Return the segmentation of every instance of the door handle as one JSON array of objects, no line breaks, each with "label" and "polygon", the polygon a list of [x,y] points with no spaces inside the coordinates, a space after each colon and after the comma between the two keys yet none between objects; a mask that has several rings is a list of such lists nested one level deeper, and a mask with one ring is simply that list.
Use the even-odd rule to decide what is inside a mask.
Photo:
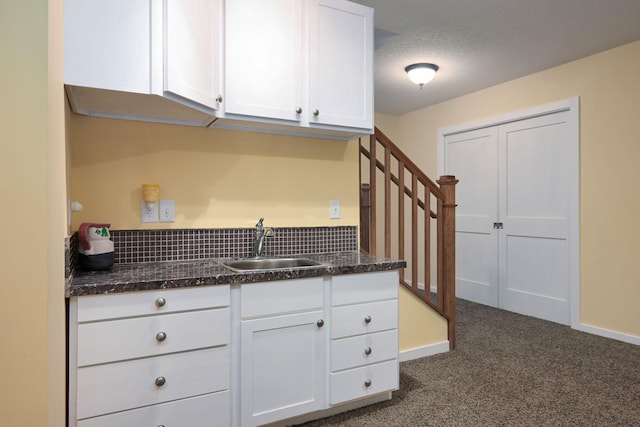
[{"label": "door handle", "polygon": [[493,228],[496,229],[503,229],[503,223],[501,222],[494,222],[493,224]]}]

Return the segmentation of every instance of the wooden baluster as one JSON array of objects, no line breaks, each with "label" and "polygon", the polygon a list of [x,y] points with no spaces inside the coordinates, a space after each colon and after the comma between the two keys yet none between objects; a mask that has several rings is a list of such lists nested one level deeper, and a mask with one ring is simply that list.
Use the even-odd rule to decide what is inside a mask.
[{"label": "wooden baluster", "polygon": [[[398,235],[399,242],[398,243],[398,255],[399,259],[404,259],[405,253],[405,217],[404,219],[405,213],[405,167],[403,162],[399,159],[398,164]],[[400,269],[400,282],[405,283],[404,269]]]},{"label": "wooden baluster", "polygon": [[391,257],[391,156],[389,147],[385,147],[384,154],[384,186],[385,196],[384,211],[385,215],[384,222],[385,240],[384,245],[385,257]]},{"label": "wooden baluster", "polygon": [[369,253],[373,255],[377,253],[377,208],[376,204],[377,200],[376,193],[377,195],[376,176],[376,148],[377,142],[376,135],[374,134],[370,136],[369,159],[369,173],[370,195],[370,208],[371,212],[370,219],[370,232]]}]

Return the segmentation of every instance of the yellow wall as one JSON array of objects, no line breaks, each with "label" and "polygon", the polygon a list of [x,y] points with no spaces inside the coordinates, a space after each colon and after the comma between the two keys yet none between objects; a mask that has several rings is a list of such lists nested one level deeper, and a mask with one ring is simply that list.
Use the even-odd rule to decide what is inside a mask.
[{"label": "yellow wall", "polygon": [[640,196],[637,185],[640,181],[640,144],[635,122],[640,114],[640,81],[637,71],[640,67],[640,41],[630,44],[433,106],[397,117],[393,120],[388,116],[376,116],[377,123],[392,123],[391,130],[398,145],[431,176],[437,176],[437,129],[443,128],[577,96],[580,96],[580,230],[581,268],[580,315],[581,323],[638,337],[640,333],[640,311],[637,306],[640,296],[640,270],[636,267],[640,254],[638,239],[640,228],[637,213],[640,209]]},{"label": "yellow wall", "polygon": [[[71,197],[84,205],[83,211],[73,214],[72,229],[76,230],[80,223],[102,221],[110,223],[114,229],[229,227],[253,227],[259,217],[264,217],[266,226],[318,226],[359,225],[358,143],[224,130],[91,118],[73,114],[68,129],[71,146]],[[140,219],[141,187],[143,183],[160,183],[160,198],[176,200],[176,223],[141,224]],[[341,219],[329,219],[329,202],[333,199],[341,200]]]},{"label": "yellow wall", "polygon": [[0,283],[0,365],[4,371],[0,390],[0,424],[10,426],[62,426],[64,422],[65,370],[64,291],[65,181],[64,115],[62,91],[61,0],[11,0],[0,2],[0,54],[4,64],[0,69],[0,78],[4,83],[0,106],[0,123],[3,139],[0,150],[0,199],[4,208],[0,217],[4,226],[0,247],[0,257],[3,266]]},{"label": "yellow wall", "polygon": [[447,332],[447,321],[427,306],[405,287],[401,286],[399,296],[400,311],[399,312],[399,345],[400,351],[405,351],[448,341]]}]

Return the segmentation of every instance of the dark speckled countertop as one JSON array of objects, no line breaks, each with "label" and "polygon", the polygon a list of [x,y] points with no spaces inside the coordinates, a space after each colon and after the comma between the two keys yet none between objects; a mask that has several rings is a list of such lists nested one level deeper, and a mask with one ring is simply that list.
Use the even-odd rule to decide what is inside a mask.
[{"label": "dark speckled countertop", "polygon": [[218,259],[211,259],[191,261],[172,261],[145,263],[115,264],[111,270],[94,272],[76,271],[66,290],[67,297],[160,289],[226,284],[237,284],[320,276],[393,270],[406,267],[406,262],[355,252],[341,252],[337,253],[298,255],[323,263],[323,266],[288,269],[249,271],[251,272],[235,272],[220,265]]}]

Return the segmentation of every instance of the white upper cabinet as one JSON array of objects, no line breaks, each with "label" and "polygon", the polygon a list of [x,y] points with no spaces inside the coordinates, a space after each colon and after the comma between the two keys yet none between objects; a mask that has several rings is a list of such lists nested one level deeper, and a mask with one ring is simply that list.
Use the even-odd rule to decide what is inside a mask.
[{"label": "white upper cabinet", "polygon": [[225,11],[225,114],[236,114],[275,119],[300,121],[303,105],[302,76],[303,72],[302,51],[302,34],[303,2],[299,0],[227,0]]},{"label": "white upper cabinet", "polygon": [[220,84],[220,45],[221,14],[219,2],[210,0],[164,0],[164,9],[165,13],[164,22],[164,91],[208,107],[213,110],[217,110],[221,99]]},{"label": "white upper cabinet", "polygon": [[340,0],[309,0],[309,106],[311,110],[310,125],[324,124],[373,130],[373,9],[357,4]]},{"label": "white upper cabinet", "polygon": [[331,130],[351,129],[353,133],[371,133],[373,125],[373,9],[343,0],[226,0],[225,21],[225,94],[224,117],[230,119],[271,121],[276,124],[283,120],[292,121],[305,128]]},{"label": "white upper cabinet", "polygon": [[65,0],[65,82],[67,94],[74,112],[93,116],[240,129],[277,133],[345,139],[373,132],[373,9],[342,0]]},{"label": "white upper cabinet", "polygon": [[[219,80],[220,0],[65,0],[64,51],[64,80],[72,108],[75,112],[94,116],[208,126],[218,106]],[[163,100],[148,95],[159,95]]]}]

